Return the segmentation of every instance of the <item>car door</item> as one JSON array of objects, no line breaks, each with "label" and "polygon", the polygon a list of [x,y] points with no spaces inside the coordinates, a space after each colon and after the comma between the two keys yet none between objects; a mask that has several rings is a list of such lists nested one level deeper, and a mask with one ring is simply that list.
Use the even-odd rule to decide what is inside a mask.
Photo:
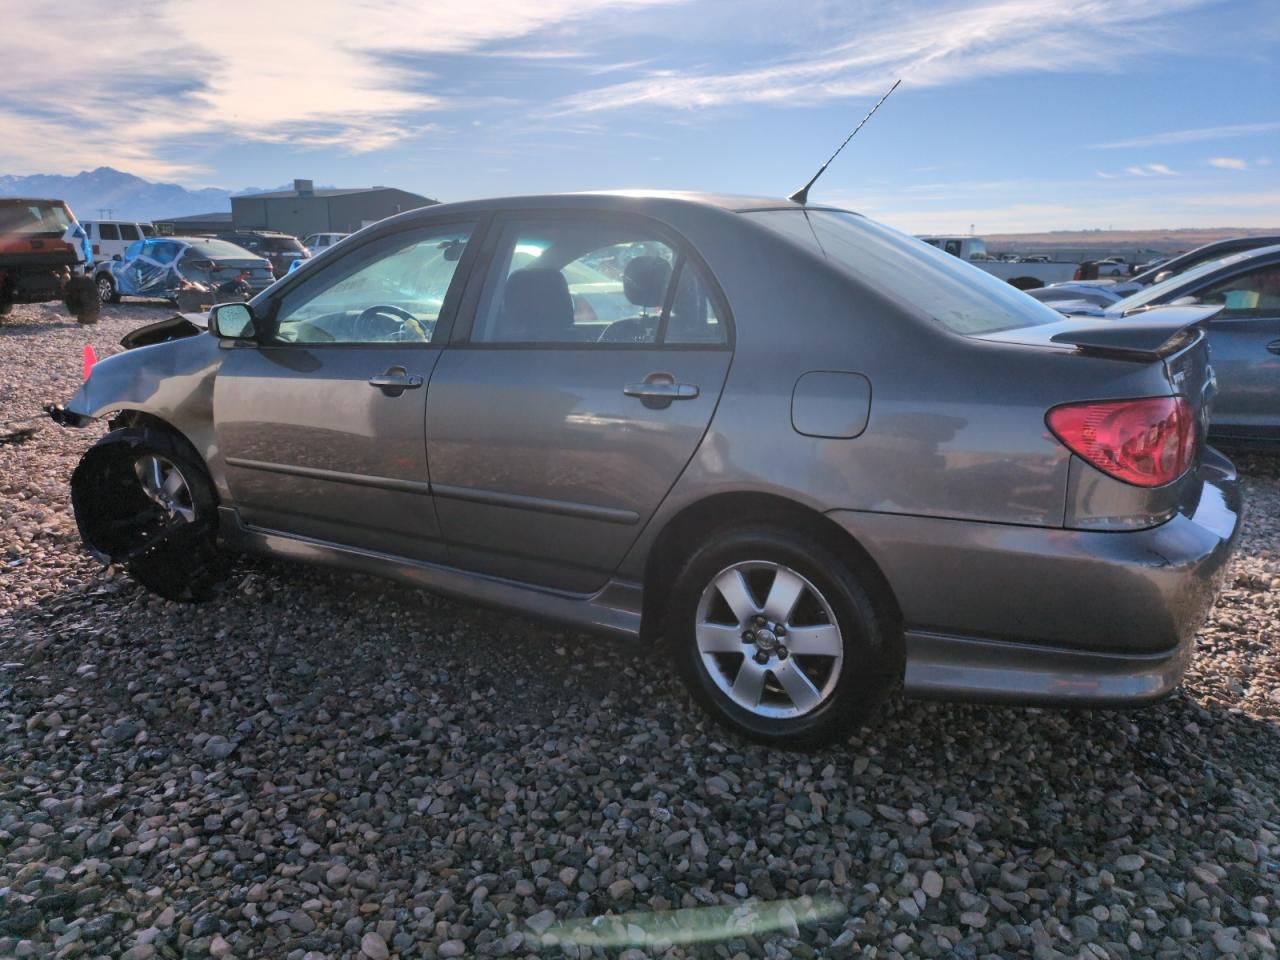
[{"label": "car door", "polygon": [[431,500],[424,430],[428,385],[447,335],[459,278],[465,273],[473,223],[443,222],[385,233],[354,248],[322,269],[308,272],[255,311],[264,314],[258,342],[233,346],[219,368],[214,390],[215,430],[232,498],[244,522],[252,526],[418,560],[439,560],[444,552]]},{"label": "car door", "polygon": [[1224,280],[1217,280],[1194,295],[1203,303],[1223,303],[1225,309],[1209,322],[1210,357],[1218,382],[1218,392],[1213,405],[1211,430],[1215,435],[1247,438],[1280,437],[1280,262],[1263,263]]},{"label": "car door", "polygon": [[638,217],[547,215],[511,217],[494,225],[483,259],[488,268],[469,283],[463,310],[467,322],[437,365],[427,411],[428,455],[432,465],[432,488],[451,563],[467,569],[568,591],[589,592],[602,587],[696,450],[716,407],[732,355],[731,326],[725,302],[696,255],[679,240]]}]

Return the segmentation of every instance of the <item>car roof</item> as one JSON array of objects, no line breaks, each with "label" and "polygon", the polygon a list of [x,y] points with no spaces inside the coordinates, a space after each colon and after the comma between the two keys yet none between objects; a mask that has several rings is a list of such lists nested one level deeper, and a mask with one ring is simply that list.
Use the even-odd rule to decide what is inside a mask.
[{"label": "car roof", "polygon": [[[453,201],[415,209],[407,212],[434,216],[456,210],[479,211],[547,207],[590,207],[597,203],[601,206],[619,209],[633,208],[637,200],[642,207],[647,200],[656,206],[675,205],[709,207],[731,212],[742,213],[761,210],[784,209],[802,209],[801,204],[784,198],[706,192],[638,189],[620,189],[566,193],[521,195]],[[818,204],[808,204],[803,210],[834,210],[839,208]]]}]

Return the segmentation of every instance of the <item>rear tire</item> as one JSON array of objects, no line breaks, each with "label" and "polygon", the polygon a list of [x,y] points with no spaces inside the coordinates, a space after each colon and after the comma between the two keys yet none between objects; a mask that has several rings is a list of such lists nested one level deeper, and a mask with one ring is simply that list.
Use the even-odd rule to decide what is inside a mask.
[{"label": "rear tire", "polygon": [[158,595],[174,601],[193,602],[213,597],[227,573],[227,563],[216,542],[218,497],[202,461],[184,438],[161,428],[137,427],[112,431],[87,451],[72,475],[72,502],[82,539],[93,554],[105,562],[123,563],[132,577]]},{"label": "rear tire", "polygon": [[756,741],[784,748],[814,747],[843,738],[873,716],[892,683],[895,646],[889,642],[890,630],[878,618],[870,595],[847,565],[819,539],[772,523],[724,528],[690,556],[676,578],[667,613],[666,639],[692,697],[722,725]]}]

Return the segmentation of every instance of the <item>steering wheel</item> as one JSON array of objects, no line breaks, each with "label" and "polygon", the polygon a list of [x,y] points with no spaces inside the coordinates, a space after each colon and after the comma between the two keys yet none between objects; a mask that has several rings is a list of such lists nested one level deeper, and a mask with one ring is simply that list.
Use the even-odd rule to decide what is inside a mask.
[{"label": "steering wheel", "polygon": [[652,343],[656,340],[656,329],[661,315],[646,316],[626,318],[612,322],[605,328],[597,339],[597,342]]},{"label": "steering wheel", "polygon": [[362,311],[352,324],[352,337],[358,341],[426,341],[430,339],[429,333],[412,313],[390,304],[375,304]]}]

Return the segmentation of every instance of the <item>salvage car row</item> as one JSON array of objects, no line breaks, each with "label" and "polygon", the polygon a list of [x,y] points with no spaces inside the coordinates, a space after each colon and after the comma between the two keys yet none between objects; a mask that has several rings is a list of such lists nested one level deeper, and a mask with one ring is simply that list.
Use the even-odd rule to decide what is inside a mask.
[{"label": "salvage car row", "polygon": [[179,317],[138,333],[135,348],[100,362],[55,420],[73,427],[104,419],[114,428],[86,454],[71,481],[77,522],[89,548],[166,597],[195,601],[217,590],[228,550],[242,549],[370,572],[614,636],[654,641],[712,716],[737,732],[783,747],[832,740],[873,716],[876,704],[899,683],[909,696],[1094,705],[1147,702],[1175,689],[1238,533],[1241,500],[1234,467],[1207,443],[1214,398],[1225,389],[1209,346],[1223,302],[1153,304],[1120,316],[1066,316],[944,252],[844,210],[783,200],[631,193],[528,197],[430,206],[381,221],[243,303],[222,303],[204,320]]},{"label": "salvage car row", "polygon": [[270,230],[244,230],[208,236],[158,236],[151,224],[128,221],[103,220],[79,222],[62,200],[0,197],[0,317],[6,316],[14,303],[34,303],[60,300],[80,323],[95,323],[101,303],[116,303],[122,295],[168,299],[184,309],[232,299],[246,299],[312,256],[337,244],[346,234],[327,233],[310,235],[305,244],[293,236]]}]

